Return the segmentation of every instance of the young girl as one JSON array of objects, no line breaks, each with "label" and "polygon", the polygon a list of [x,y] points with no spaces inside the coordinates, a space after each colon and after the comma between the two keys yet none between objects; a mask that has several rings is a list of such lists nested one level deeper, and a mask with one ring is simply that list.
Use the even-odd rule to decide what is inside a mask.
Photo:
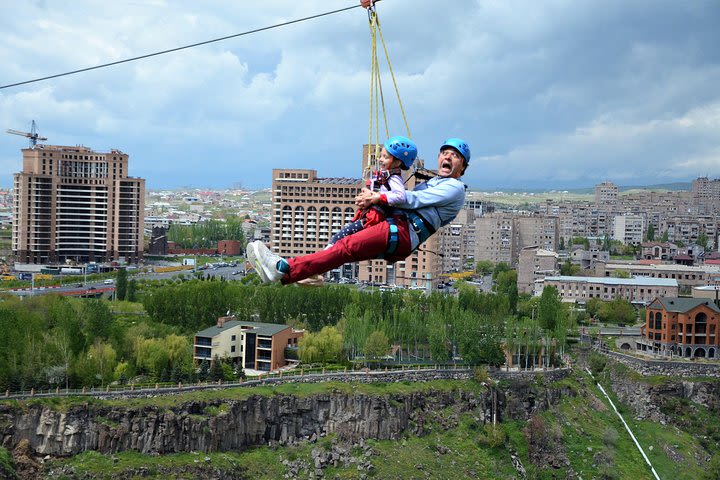
[{"label": "young girl", "polygon": [[380,193],[380,201],[378,205],[374,205],[367,208],[358,210],[353,220],[332,236],[328,248],[344,237],[358,232],[367,227],[385,221],[387,216],[385,209],[391,206],[404,203],[406,198],[404,182],[402,176],[402,170],[409,170],[417,156],[417,148],[414,142],[408,138],[401,136],[394,136],[385,142],[379,158],[379,170],[374,171],[369,183],[370,190]]}]

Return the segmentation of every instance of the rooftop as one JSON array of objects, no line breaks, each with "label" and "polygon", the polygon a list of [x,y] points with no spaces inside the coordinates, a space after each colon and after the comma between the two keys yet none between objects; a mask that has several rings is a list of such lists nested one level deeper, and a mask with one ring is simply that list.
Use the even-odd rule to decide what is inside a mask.
[{"label": "rooftop", "polygon": [[283,324],[278,324],[255,322],[244,322],[236,320],[229,320],[224,323],[222,327],[215,325],[198,332],[194,335],[202,337],[213,337],[229,329],[237,327],[248,327],[243,330],[269,337],[291,327]]},{"label": "rooftop", "polygon": [[695,308],[700,305],[704,305],[716,312],[720,313],[720,309],[713,301],[706,299],[682,297],[684,298],[674,297],[657,297],[651,306],[656,302],[661,303],[666,311],[680,313],[685,313]]},{"label": "rooftop", "polygon": [[678,287],[677,279],[654,278],[642,277],[625,278],[605,277],[564,276],[553,276],[551,277],[546,277],[545,281],[573,282],[584,283],[597,283],[605,285],[626,285],[641,286],[645,285],[650,286],[657,286]]}]

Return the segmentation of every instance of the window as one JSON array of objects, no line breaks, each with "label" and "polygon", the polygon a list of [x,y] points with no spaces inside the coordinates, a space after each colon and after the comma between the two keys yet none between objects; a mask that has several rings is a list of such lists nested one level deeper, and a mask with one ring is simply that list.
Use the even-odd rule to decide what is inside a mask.
[{"label": "window", "polygon": [[232,345],[231,347],[231,351],[233,354],[236,350],[236,349],[235,345]]},{"label": "window", "polygon": [[234,341],[232,342],[236,341],[236,335],[232,335],[231,337],[231,341]]}]

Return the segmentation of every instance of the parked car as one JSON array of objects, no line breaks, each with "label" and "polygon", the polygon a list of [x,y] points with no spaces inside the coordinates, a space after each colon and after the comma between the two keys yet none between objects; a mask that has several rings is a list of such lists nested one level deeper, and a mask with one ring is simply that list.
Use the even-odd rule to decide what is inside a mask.
[{"label": "parked car", "polygon": [[102,282],[106,285],[110,285],[114,284],[114,280],[112,279],[107,279]]}]

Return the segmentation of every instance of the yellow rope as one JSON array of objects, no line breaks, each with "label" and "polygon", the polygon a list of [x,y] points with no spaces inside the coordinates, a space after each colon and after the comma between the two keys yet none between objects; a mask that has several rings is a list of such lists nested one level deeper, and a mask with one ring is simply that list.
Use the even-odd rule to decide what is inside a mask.
[{"label": "yellow rope", "polygon": [[[368,155],[367,159],[368,175],[372,167],[371,161],[374,156],[377,164],[380,149],[379,122],[380,109],[382,109],[386,137],[390,137],[382,85],[377,50],[377,38],[379,34],[397,98],[408,137],[412,138],[404,107],[401,100],[396,80],[382,32],[380,26],[380,22],[375,8],[371,7],[368,12],[371,40],[370,111],[368,134]],[[375,134],[375,140],[373,143],[373,129]]]},{"label": "yellow rope", "polygon": [[412,138],[408,123],[402,102],[400,96],[399,91],[392,67],[390,59],[388,52],[381,29],[380,24],[379,17],[376,20],[376,27],[379,34],[386,58],[398,101],[407,132],[408,138]]}]

